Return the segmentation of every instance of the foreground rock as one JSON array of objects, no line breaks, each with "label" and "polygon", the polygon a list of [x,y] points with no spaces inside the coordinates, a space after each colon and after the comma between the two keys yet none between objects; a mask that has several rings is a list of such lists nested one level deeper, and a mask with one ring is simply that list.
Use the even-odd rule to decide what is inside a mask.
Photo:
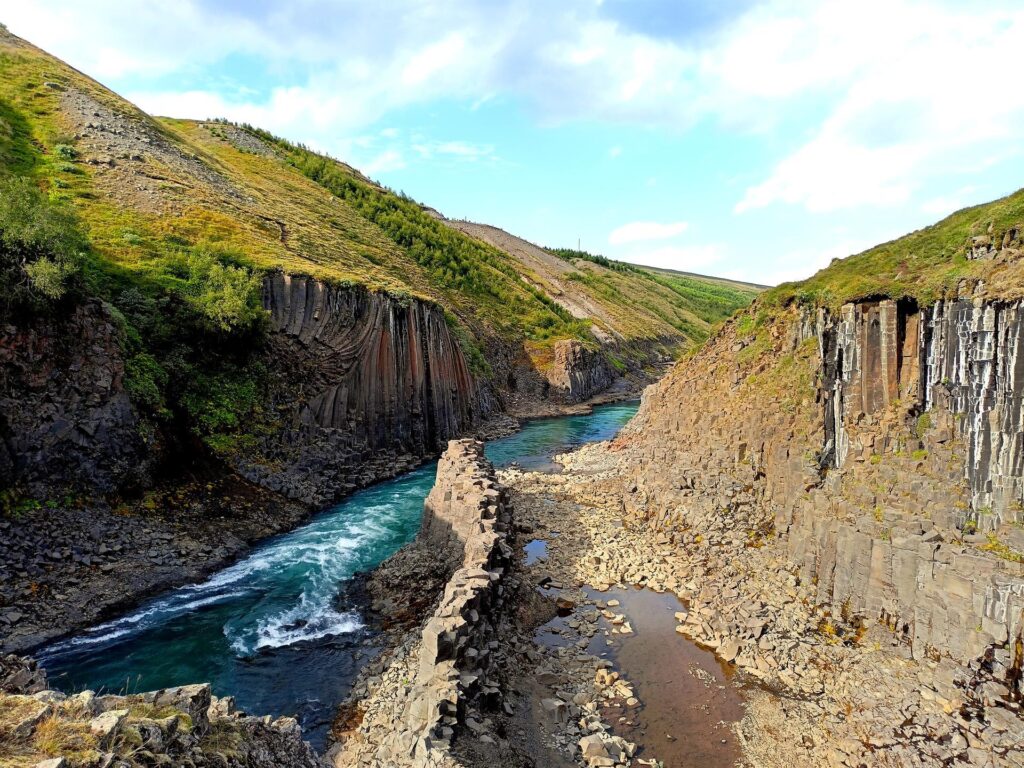
[{"label": "foreground rock", "polygon": [[212,697],[209,685],[192,685],[127,696],[100,695],[87,691],[71,696],[47,689],[44,674],[28,661],[11,656],[0,659],[0,764],[14,768],[129,768],[158,765],[188,768],[207,766],[221,768],[322,768],[323,762],[302,739],[299,726],[292,718],[248,717],[234,710],[233,699]]}]

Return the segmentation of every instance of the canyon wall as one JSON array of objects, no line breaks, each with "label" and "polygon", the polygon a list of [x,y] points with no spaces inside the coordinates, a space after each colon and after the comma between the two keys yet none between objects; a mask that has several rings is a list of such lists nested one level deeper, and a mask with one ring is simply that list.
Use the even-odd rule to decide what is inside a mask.
[{"label": "canyon wall", "polygon": [[366,483],[406,469],[498,408],[488,389],[478,385],[470,371],[464,352],[447,325],[441,308],[418,299],[402,299],[356,287],[336,287],[311,278],[275,273],[264,281],[264,304],[270,314],[271,340],[267,362],[275,378],[276,407],[285,415],[282,431],[263,442],[263,461],[242,463],[240,469],[247,477],[291,497],[322,504]]},{"label": "canyon wall", "polygon": [[[1024,386],[1024,326],[1021,302],[1005,303],[963,298],[938,302],[919,311],[912,302],[879,301],[844,306],[837,320],[822,313],[819,319],[825,370],[832,384],[826,407],[827,440],[834,435],[835,453],[831,466],[842,467],[851,448],[847,424],[860,424],[899,400],[909,409],[919,413],[934,411],[953,415],[966,452],[963,473],[970,489],[971,503],[959,523],[963,524],[969,518],[982,530],[994,530],[1005,522],[1020,522],[1024,495],[1024,414],[1021,409]],[[884,450],[885,446],[862,439],[852,446],[857,452]]]},{"label": "canyon wall", "polygon": [[704,349],[646,392],[640,412],[617,444],[627,457],[626,511],[632,521],[653,526],[679,541],[699,542],[702,528],[727,529],[735,542],[782,547],[803,583],[812,584],[819,603],[842,615],[884,622],[905,641],[914,658],[947,656],[964,663],[992,649],[1005,669],[1019,666],[1024,617],[1024,532],[1017,524],[1021,516],[1019,306],[965,297],[921,309],[911,302],[867,301],[843,306],[836,315],[789,307],[762,321],[749,316],[731,321]]},{"label": "canyon wall", "polygon": [[572,340],[564,340],[556,343],[554,348],[552,365],[545,375],[550,384],[568,401],[576,403],[584,401],[608,389],[614,382],[618,376],[603,352],[590,348],[578,341]]},{"label": "canyon wall", "polygon": [[412,546],[435,558],[456,564],[433,611],[398,650],[369,697],[361,703],[362,719],[358,729],[328,754],[336,768],[369,765],[407,766],[450,765],[449,748],[457,729],[473,719],[468,709],[478,697],[501,698],[497,686],[488,676],[497,663],[492,653],[503,618],[505,582],[515,555],[507,542],[513,512],[489,462],[484,456],[483,443],[471,440],[452,441],[439,462],[436,482],[426,501],[422,526],[416,542]]}]

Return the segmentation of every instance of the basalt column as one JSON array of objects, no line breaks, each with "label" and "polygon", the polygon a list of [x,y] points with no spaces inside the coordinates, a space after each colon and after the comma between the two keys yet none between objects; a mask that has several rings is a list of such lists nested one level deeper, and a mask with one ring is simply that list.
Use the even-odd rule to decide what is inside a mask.
[{"label": "basalt column", "polygon": [[[482,416],[475,384],[461,348],[450,332],[441,309],[427,302],[397,298],[358,287],[336,287],[311,278],[278,273],[266,278],[263,302],[270,313],[272,334],[270,362],[294,406],[286,442],[292,443],[288,472],[275,474],[286,492],[311,500],[324,500],[346,489],[343,470],[401,455],[423,456],[435,451]],[[313,476],[311,480],[288,476],[292,468]]]}]

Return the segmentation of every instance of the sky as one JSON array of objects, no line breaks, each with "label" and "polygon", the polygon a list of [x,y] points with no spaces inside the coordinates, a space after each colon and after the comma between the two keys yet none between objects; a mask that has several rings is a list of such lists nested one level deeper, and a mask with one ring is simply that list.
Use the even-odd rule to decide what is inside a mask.
[{"label": "sky", "polygon": [[1009,194],[1024,184],[1024,5],[1020,0],[951,1],[869,0],[826,2],[723,0],[291,0],[148,0],[145,4],[109,0],[20,0],[0,7],[0,22],[156,115],[244,120],[347,161],[370,176],[452,217],[491,223],[541,245],[575,247],[633,262],[772,284],[808,276],[830,262],[931,223],[960,208]]}]

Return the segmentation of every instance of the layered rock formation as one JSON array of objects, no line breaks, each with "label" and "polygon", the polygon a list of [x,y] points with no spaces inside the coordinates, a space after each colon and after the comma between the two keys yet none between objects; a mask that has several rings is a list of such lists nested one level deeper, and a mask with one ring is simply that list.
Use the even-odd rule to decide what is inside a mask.
[{"label": "layered rock formation", "polygon": [[561,396],[572,402],[582,402],[608,389],[619,376],[609,363],[607,357],[601,351],[591,348],[576,340],[566,340],[555,343],[552,364],[545,373],[545,377]]},{"label": "layered rock formation", "polygon": [[[971,505],[958,522],[962,525],[969,517],[982,529],[993,530],[1004,522],[1018,522],[1024,498],[1024,431],[1021,375],[1024,370],[1024,326],[1021,315],[1021,302],[1003,303],[962,298],[939,302],[920,311],[913,302],[884,301],[845,305],[835,320],[821,312],[819,322],[825,376],[832,384],[826,407],[826,449],[830,466],[843,467],[851,447],[847,425],[859,425],[899,401],[907,408],[921,413],[936,411],[954,416],[966,450],[963,471],[971,491]],[[886,448],[862,439],[852,449],[869,454]]]},{"label": "layered rock formation", "polygon": [[506,541],[512,517],[503,488],[497,484],[493,468],[483,455],[483,444],[472,440],[452,441],[439,463],[437,480],[427,500],[421,530],[415,543],[410,547],[455,567],[433,612],[397,651],[369,698],[360,703],[362,723],[347,739],[333,748],[330,754],[334,766],[456,766],[449,750],[457,729],[467,724],[481,728],[469,711],[477,697],[500,697],[497,687],[488,677],[496,635],[501,624],[506,577],[514,554]]},{"label": "layered rock formation", "polygon": [[79,490],[103,493],[142,483],[147,475],[146,446],[140,433],[139,420],[125,388],[125,365],[115,320],[99,302],[89,302],[78,307],[65,319],[40,318],[30,324],[0,327],[0,491],[16,486],[29,495],[44,499]]},{"label": "layered rock formation", "polygon": [[449,330],[441,308],[416,299],[401,299],[355,287],[337,287],[306,277],[274,273],[264,283],[264,303],[270,315],[272,332],[269,362],[278,380],[278,404],[289,416],[282,435],[276,435],[265,444],[266,462],[242,466],[245,475],[287,495],[319,504],[384,474],[362,470],[374,461],[394,467],[396,457],[406,457],[407,463],[439,450],[445,441],[464,431],[496,408],[492,397],[474,381],[461,346]]},{"label": "layered rock formation", "polygon": [[[835,315],[790,307],[734,319],[694,357],[646,392],[639,414],[616,444],[626,476],[623,497],[627,523],[680,550],[713,586],[695,595],[684,633],[712,647],[755,676],[796,691],[821,694],[821,675],[805,671],[805,664],[891,669],[892,693],[850,697],[842,681],[828,682],[825,693],[834,704],[786,708],[826,723],[823,733],[868,733],[863,742],[835,743],[834,764],[899,764],[913,756],[928,765],[956,759],[979,764],[1012,765],[1013,743],[1024,730],[1019,715],[1024,644],[1024,534],[1017,524],[1021,473],[1016,458],[1020,414],[1017,306],[965,298],[920,309],[911,302],[872,300],[843,306]],[[781,602],[758,589],[783,590],[782,611],[809,606],[811,645],[851,649],[847,652],[814,652],[792,642],[793,630],[761,624],[765,606]],[[889,650],[869,666],[859,644],[864,631]],[[888,696],[901,715],[879,721],[865,703]],[[907,669],[911,679],[896,683],[896,670]],[[828,707],[868,707],[835,714]]]}]

